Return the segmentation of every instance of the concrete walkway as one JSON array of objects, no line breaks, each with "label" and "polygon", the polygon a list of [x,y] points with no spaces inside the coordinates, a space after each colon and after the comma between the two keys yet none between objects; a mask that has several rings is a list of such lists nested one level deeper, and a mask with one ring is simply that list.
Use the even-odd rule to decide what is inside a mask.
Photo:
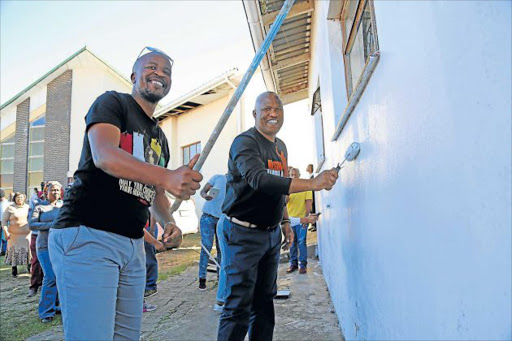
[{"label": "concrete walkway", "polygon": [[[210,279],[207,283],[208,290],[200,292],[197,288],[197,275],[198,269],[195,265],[179,275],[159,283],[159,293],[148,299],[149,303],[158,305],[158,309],[152,312],[144,313],[142,328],[142,340],[216,340],[219,313],[213,311],[216,292],[216,274],[208,273]],[[343,340],[325,282],[323,278],[320,266],[316,260],[310,259],[308,273],[300,276],[297,271],[291,274],[286,274],[287,265],[285,260],[280,264],[278,279],[278,289],[291,289],[291,296],[287,299],[275,299],[276,317],[276,326],[273,340]],[[62,327],[60,326],[52,330],[35,336],[28,340],[58,340],[63,339]]]}]

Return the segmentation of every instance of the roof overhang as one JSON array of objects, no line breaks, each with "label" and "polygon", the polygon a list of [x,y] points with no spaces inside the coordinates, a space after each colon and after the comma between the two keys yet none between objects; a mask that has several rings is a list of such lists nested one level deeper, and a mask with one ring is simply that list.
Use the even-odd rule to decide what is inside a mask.
[{"label": "roof overhang", "polygon": [[[311,27],[312,13],[314,9],[313,0],[297,0],[294,4],[280,28],[260,66],[267,89],[277,93],[285,105],[308,97],[309,73],[311,54]],[[284,3],[284,0],[243,0],[244,7],[255,51],[259,50],[265,37]]]},{"label": "roof overhang", "polygon": [[230,70],[216,77],[185,94],[173,100],[156,111],[153,117],[159,121],[161,121],[171,116],[178,116],[186,113],[196,108],[210,103],[228,95],[230,91],[238,86],[239,80],[236,75],[238,71],[237,67]]}]

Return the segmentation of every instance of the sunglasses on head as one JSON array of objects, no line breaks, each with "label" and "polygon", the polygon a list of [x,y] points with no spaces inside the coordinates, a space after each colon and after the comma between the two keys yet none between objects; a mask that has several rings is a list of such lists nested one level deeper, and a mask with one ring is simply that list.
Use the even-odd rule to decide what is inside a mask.
[{"label": "sunglasses on head", "polygon": [[142,56],[144,51],[147,50],[150,52],[153,52],[161,54],[168,58],[170,61],[171,67],[173,66],[174,62],[174,60],[161,50],[153,47],[145,46],[139,54],[136,60],[137,60]]}]

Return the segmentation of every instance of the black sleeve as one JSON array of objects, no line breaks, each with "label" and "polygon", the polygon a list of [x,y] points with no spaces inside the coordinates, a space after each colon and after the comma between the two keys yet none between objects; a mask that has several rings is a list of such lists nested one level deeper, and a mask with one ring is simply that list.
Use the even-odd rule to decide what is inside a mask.
[{"label": "black sleeve", "polygon": [[257,141],[250,137],[241,135],[236,138],[233,143],[230,152],[230,156],[234,162],[242,177],[254,190],[263,192],[269,194],[275,194],[288,195],[291,179],[269,174],[262,159]]},{"label": "black sleeve", "polygon": [[97,123],[108,123],[113,125],[117,127],[122,131],[122,119],[123,111],[121,101],[118,94],[114,92],[106,92],[95,100],[95,101],[89,110],[85,118],[86,124],[86,133],[90,128],[91,126]]}]

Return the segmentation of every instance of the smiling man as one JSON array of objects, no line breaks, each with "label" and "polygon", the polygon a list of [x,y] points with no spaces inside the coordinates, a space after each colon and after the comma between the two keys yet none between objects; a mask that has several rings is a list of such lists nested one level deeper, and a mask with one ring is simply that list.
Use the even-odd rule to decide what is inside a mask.
[{"label": "smiling man", "polygon": [[166,169],[169,161],[169,151],[166,137],[152,116],[159,100],[169,93],[171,85],[172,59],[162,52],[153,48],[146,48],[151,52],[138,57],[134,65],[131,76],[133,87],[131,95],[109,91],[96,99],[85,118],[86,130],[81,157],[72,186],[66,192],[63,205],[50,233],[49,252],[56,277],[62,310],[65,340],[103,340],[122,339],[139,340],[140,336],[145,280],[145,257],[143,241],[143,229],[148,219],[150,206],[153,214],[164,228],[164,240],[174,243],[181,238],[181,231],[176,225],[170,213],[170,207],[165,190],[182,199],[188,199],[200,186],[201,174],[191,169],[197,160],[197,155],[189,165],[173,170]]},{"label": "smiling man", "polygon": [[226,195],[222,209],[224,214],[218,222],[218,233],[222,255],[220,286],[224,286],[225,302],[224,309],[219,322],[218,340],[243,340],[249,330],[249,340],[272,340],[275,321],[273,299],[277,291],[276,281],[282,235],[279,224],[286,238],[286,248],[294,240],[285,204],[285,196],[291,193],[332,188],[338,177],[337,172],[334,168],[323,172],[313,179],[288,178],[287,151],[284,142],[276,137],[284,122],[283,105],[278,95],[272,92],[266,92],[258,96],[253,114],[256,125],[234,139],[229,153]]}]

